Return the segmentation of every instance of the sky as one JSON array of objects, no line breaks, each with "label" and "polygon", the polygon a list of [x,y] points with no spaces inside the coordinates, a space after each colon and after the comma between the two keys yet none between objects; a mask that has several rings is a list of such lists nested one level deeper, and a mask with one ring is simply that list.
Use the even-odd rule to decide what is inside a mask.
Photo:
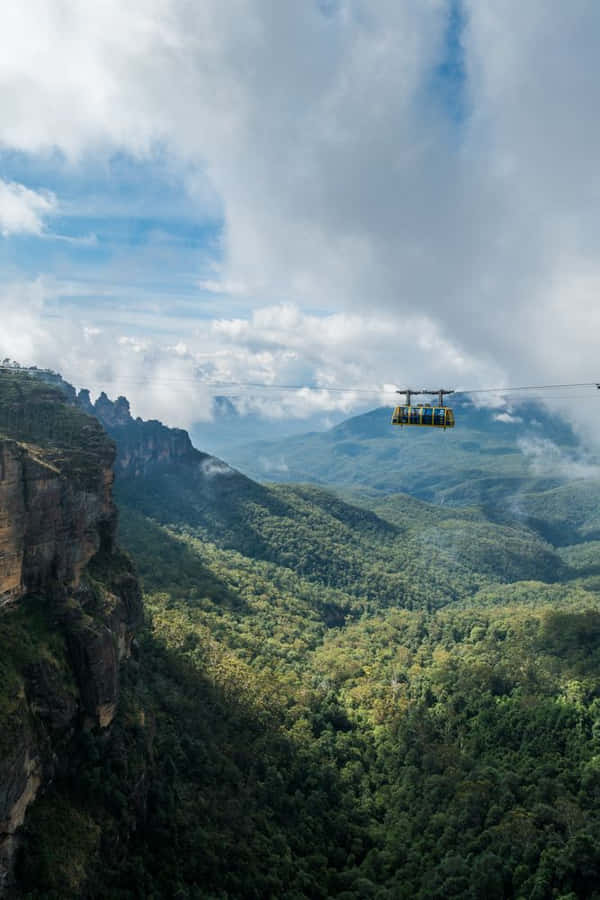
[{"label": "sky", "polygon": [[373,388],[373,406],[397,386],[475,387],[589,381],[599,377],[600,283],[600,6],[592,0],[360,0],[202,0],[102,0],[27,0],[4,6],[0,17],[0,356],[59,370],[74,384],[130,397],[134,413],[184,427],[211,417],[211,381],[317,385],[319,391],[284,392],[238,389],[241,410],[279,418],[348,413],[364,407],[365,395],[327,391],[330,387]]}]

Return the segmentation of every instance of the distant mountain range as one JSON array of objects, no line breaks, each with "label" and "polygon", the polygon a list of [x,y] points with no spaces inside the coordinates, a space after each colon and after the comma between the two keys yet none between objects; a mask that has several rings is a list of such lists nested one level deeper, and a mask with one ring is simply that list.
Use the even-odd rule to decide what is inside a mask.
[{"label": "distant mountain range", "polygon": [[255,479],[280,482],[307,482],[381,493],[405,492],[437,503],[502,505],[525,491],[549,490],[574,477],[594,477],[597,462],[584,451],[570,425],[537,403],[523,403],[511,414],[491,408],[479,408],[465,402],[455,404],[456,428],[443,431],[426,428],[398,428],[390,425],[391,409],[380,408],[345,421],[326,431],[303,434],[276,441],[258,441],[245,445],[232,445],[226,456],[228,462]]},{"label": "distant mountain range", "polygon": [[[271,417],[255,412],[241,414],[238,399],[225,396],[215,396],[213,400],[212,421],[194,423],[190,429],[190,435],[194,444],[208,452],[221,456],[227,456],[233,447],[260,439],[279,440],[310,431],[322,431],[339,423],[346,419],[344,413],[338,411],[317,413],[307,418]],[[245,402],[240,397],[239,402]]]}]

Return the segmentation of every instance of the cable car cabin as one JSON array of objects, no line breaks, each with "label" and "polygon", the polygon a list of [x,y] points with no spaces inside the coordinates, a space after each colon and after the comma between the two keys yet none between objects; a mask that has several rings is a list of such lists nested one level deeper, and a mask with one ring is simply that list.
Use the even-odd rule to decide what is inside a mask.
[{"label": "cable car cabin", "polygon": [[455,422],[453,411],[449,408],[444,406],[432,406],[428,404],[421,404],[414,406],[399,406],[394,409],[393,415],[391,421],[392,425],[404,425],[427,426],[446,429],[454,426]]}]

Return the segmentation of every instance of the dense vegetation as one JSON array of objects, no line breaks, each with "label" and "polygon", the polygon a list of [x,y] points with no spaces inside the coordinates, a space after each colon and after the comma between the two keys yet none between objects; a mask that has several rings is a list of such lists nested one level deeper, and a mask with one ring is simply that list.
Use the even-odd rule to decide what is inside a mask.
[{"label": "dense vegetation", "polygon": [[0,379],[0,436],[14,439],[20,442],[33,442],[48,459],[51,451],[68,448],[70,461],[78,455],[88,454],[88,458],[104,449],[107,443],[106,435],[96,419],[83,415],[75,406],[58,401],[61,395],[55,387],[50,386],[43,381],[17,369],[13,372],[3,370]]},{"label": "dense vegetation", "polygon": [[[62,731],[53,782],[28,811],[17,867],[21,894],[34,900],[80,898],[317,898],[535,898],[600,898],[600,534],[598,481],[569,482],[528,469],[509,436],[469,425],[447,445],[447,478],[428,475],[432,436],[415,437],[391,482],[385,461],[397,447],[388,433],[373,437],[369,415],[338,427],[324,442],[336,446],[336,478],[355,472],[338,495],[313,485],[260,485],[219,463],[192,458],[118,483],[121,541],[134,557],[145,588],[146,621],[123,675],[120,709],[110,730]],[[2,748],[7,759],[22,719],[22,694],[39,667],[59,682],[62,697],[76,694],[55,610],[40,596],[3,611],[0,645]],[[0,433],[24,441],[53,466],[68,461],[72,477],[83,478],[99,447],[110,450],[98,425],[23,374],[6,377],[0,400]],[[109,603],[111,573],[97,557],[86,576]],[[396,491],[399,485],[446,501],[438,506]],[[571,452],[574,436],[558,426],[549,436]]]},{"label": "dense vegetation", "polygon": [[314,486],[263,488],[230,474],[207,500],[166,478],[141,489],[122,483],[121,540],[135,558],[144,582],[148,620],[136,658],[129,666],[122,709],[109,737],[89,733],[78,752],[79,765],[57,782],[30,814],[20,874],[32,897],[176,897],[180,898],[301,897],[379,898],[496,897],[567,898],[600,896],[600,613],[595,545],[581,540],[593,532],[594,504],[578,514],[575,546],[552,547],[545,538],[561,502],[582,509],[571,498],[578,485],[537,497],[535,523],[490,521],[481,509],[437,507],[403,495],[338,498]]}]

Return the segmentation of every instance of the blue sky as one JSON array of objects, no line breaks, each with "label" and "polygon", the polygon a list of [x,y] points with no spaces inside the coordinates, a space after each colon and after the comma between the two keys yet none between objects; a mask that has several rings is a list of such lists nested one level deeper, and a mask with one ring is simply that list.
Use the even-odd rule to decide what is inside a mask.
[{"label": "blue sky", "polygon": [[106,158],[84,158],[74,166],[57,153],[42,157],[8,151],[0,156],[0,172],[3,179],[21,184],[35,191],[50,192],[56,197],[56,210],[49,216],[41,234],[9,234],[0,241],[0,267],[11,279],[44,277],[52,282],[56,290],[47,308],[47,315],[85,316],[86,321],[105,326],[115,321],[126,330],[140,331],[139,309],[160,307],[153,330],[169,330],[168,318],[201,318],[214,314],[214,303],[209,296],[205,305],[201,302],[202,292],[198,286],[222,260],[223,217],[216,196],[211,207],[194,202],[186,191],[182,173],[174,171],[165,158],[157,154],[142,161],[122,152]]},{"label": "blue sky", "polygon": [[467,22],[462,0],[451,0],[448,8],[443,47],[441,58],[433,73],[432,90],[434,97],[443,107],[459,133],[468,113],[468,102],[466,94],[467,78],[463,38]]}]

